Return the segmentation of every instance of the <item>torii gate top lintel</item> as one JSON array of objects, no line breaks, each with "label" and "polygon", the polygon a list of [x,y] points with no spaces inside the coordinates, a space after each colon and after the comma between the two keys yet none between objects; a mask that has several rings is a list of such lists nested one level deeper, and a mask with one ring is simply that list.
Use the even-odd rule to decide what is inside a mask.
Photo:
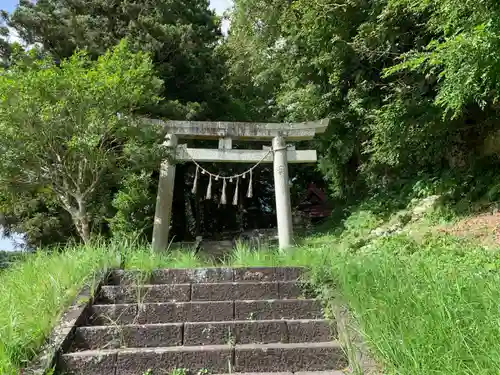
[{"label": "torii gate top lintel", "polygon": [[191,139],[205,139],[230,138],[234,140],[246,140],[246,141],[271,139],[280,136],[292,141],[308,140],[313,138],[316,134],[323,133],[326,129],[329,123],[329,118],[316,121],[292,123],[263,123],[241,122],[191,121],[175,121],[149,120],[163,126],[167,133],[176,135],[180,138]]}]

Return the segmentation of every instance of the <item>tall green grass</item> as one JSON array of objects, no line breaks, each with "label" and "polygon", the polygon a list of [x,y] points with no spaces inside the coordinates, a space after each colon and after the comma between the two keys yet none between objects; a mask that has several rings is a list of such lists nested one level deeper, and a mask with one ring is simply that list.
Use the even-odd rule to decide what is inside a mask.
[{"label": "tall green grass", "polygon": [[256,250],[248,247],[242,244],[237,244],[230,256],[223,262],[226,266],[238,267],[245,266],[268,266],[272,267],[277,266],[300,266],[310,268],[314,268],[320,265],[325,254],[324,241],[317,246],[304,246],[292,248],[284,251],[273,248],[263,248]]},{"label": "tall green grass", "polygon": [[39,350],[63,311],[70,303],[84,284],[93,282],[92,275],[98,270],[119,265],[119,260],[115,249],[103,246],[94,246],[68,249],[63,252],[55,252],[49,253],[41,252],[27,256],[22,260],[0,274],[0,374],[18,374],[20,368],[26,365],[28,360]]},{"label": "tall green grass", "polygon": [[[388,374],[421,375],[500,374],[500,252],[486,250],[474,244],[447,236],[425,237],[417,241],[404,234],[380,239],[370,243],[359,241],[375,223],[370,216],[365,215],[368,219],[352,217],[341,235],[317,237],[305,242],[303,246],[284,251],[273,249],[252,250],[240,244],[222,264],[229,266],[305,266],[309,268],[309,279],[327,305],[334,305],[340,300],[351,308],[362,335],[378,362],[383,365]],[[150,271],[156,268],[185,268],[217,265],[191,251],[175,251],[153,254],[148,247],[129,243],[116,243],[70,248],[58,253],[41,253],[32,255],[0,274],[0,303],[3,308],[0,313],[0,374],[14,374],[40,347],[61,313],[84,284],[91,281],[88,277],[98,270],[121,265],[128,269]]]},{"label": "tall green grass", "polygon": [[215,264],[211,259],[201,256],[192,250],[177,250],[161,252],[152,252],[150,247],[146,246],[143,247],[139,247],[127,252],[125,256],[125,269],[141,270],[147,273],[155,269],[168,268],[192,268],[208,266],[212,266]]},{"label": "tall green grass", "polygon": [[370,247],[357,251],[333,252],[323,267],[314,269],[320,274],[313,278],[323,293],[323,298],[332,303],[338,294],[328,294],[335,287],[353,312],[363,336],[376,358],[390,374],[418,375],[439,374],[447,375],[478,374],[500,374],[500,257],[498,252],[489,252],[473,244],[445,236],[427,238],[419,244],[407,236],[402,235],[378,241]]}]

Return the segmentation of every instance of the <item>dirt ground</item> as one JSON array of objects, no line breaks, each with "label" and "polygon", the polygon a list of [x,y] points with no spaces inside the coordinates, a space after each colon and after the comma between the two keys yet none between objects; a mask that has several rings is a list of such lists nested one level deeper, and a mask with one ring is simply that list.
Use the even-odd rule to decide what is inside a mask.
[{"label": "dirt ground", "polygon": [[486,245],[493,245],[500,246],[500,212],[489,212],[466,218],[465,218],[454,224],[448,227],[442,227],[438,229],[439,231],[455,235],[461,237],[467,237],[476,239]]}]

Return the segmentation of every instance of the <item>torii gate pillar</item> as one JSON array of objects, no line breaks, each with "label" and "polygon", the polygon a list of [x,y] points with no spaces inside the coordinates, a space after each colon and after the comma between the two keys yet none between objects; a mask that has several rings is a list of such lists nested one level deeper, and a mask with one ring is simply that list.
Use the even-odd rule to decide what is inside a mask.
[{"label": "torii gate pillar", "polygon": [[290,198],[289,177],[287,155],[287,146],[285,140],[282,136],[273,137],[272,146],[274,153],[273,167],[274,173],[275,197],[279,245],[279,249],[285,249],[293,246],[293,228],[291,207]]},{"label": "torii gate pillar", "polygon": [[[168,244],[172,207],[174,187],[176,166],[172,161],[166,160],[161,163],[155,213],[153,229],[152,246],[153,250],[160,251],[168,248]],[[177,136],[173,134],[167,134],[164,145],[175,150],[178,140]]]}]

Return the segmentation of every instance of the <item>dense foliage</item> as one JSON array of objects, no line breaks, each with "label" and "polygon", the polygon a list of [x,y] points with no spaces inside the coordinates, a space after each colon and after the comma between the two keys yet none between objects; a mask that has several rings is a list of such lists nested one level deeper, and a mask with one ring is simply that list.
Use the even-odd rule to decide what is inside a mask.
[{"label": "dense foliage", "polygon": [[100,216],[98,207],[105,206],[110,193],[103,188],[108,186],[107,181],[119,181],[135,170],[147,168],[152,169],[162,159],[161,134],[154,126],[146,126],[133,117],[135,110],[146,104],[155,103],[162,82],[153,76],[151,60],[143,53],[130,53],[125,42],[121,42],[118,46],[93,61],[80,52],[56,65],[51,58],[32,58],[28,54],[0,73],[0,170],[3,203],[23,200],[36,188],[38,194],[47,196],[46,203],[54,202],[68,212],[77,232],[83,241],[89,242],[93,223],[97,224]]},{"label": "dense foliage", "polygon": [[[125,37],[132,52],[149,52],[155,74],[164,82],[158,103],[144,103],[135,110],[143,115],[172,119],[263,121],[302,121],[330,117],[331,124],[327,132],[307,146],[319,149],[320,159],[318,171],[299,166],[291,170],[295,179],[293,197],[300,200],[301,188],[309,182],[325,180],[337,207],[358,202],[369,195],[385,194],[398,199],[416,181],[425,182],[426,191],[447,190],[457,200],[467,197],[492,201],[500,199],[500,184],[496,172],[500,147],[498,93],[500,6],[493,0],[470,1],[348,0],[271,0],[234,0],[229,37],[222,38],[219,21],[206,0],[151,0],[140,2],[135,0],[71,2],[59,0],[22,1],[13,14],[3,14],[4,23],[15,30],[29,45],[36,46],[31,55],[50,56],[57,65],[80,49],[85,49],[90,59],[96,60]],[[267,167],[260,170],[253,200],[241,200],[238,207],[221,207],[216,200],[204,201],[202,192],[208,181],[201,181],[197,196],[190,193],[195,168],[188,164],[176,168],[173,232],[178,239],[242,228],[252,221],[252,211],[263,211],[272,198],[272,175]],[[156,165],[129,173],[126,177],[103,182],[96,199],[89,202],[92,229],[104,236],[125,234],[146,239],[151,235],[158,169]],[[62,242],[75,235],[71,216],[55,197],[34,183],[12,196],[4,193],[1,198],[5,230],[25,232],[31,245]],[[24,59],[22,49],[1,39],[7,29],[1,29],[0,53],[3,65],[10,66]],[[211,165],[210,170],[228,174],[240,170],[234,166]]]},{"label": "dense foliage", "polygon": [[303,120],[330,116],[332,123],[327,134],[317,142],[322,153],[321,170],[329,181],[334,195],[342,199],[359,198],[362,193],[375,188],[385,189],[403,178],[417,177],[419,173],[439,174],[450,169],[465,171],[483,157],[498,158],[497,121],[497,72],[500,67],[497,50],[498,4],[493,1],[429,1],[417,2],[402,0],[335,0],[303,1],[273,0],[272,5],[258,0],[236,0],[232,15],[231,34],[226,47],[228,59],[229,85],[252,98],[252,111],[269,111],[265,115],[280,120]]},{"label": "dense foliage", "polygon": [[94,57],[101,55],[124,38],[128,39],[132,50],[150,53],[158,76],[165,82],[161,96],[165,99],[159,104],[148,108],[153,114],[171,117],[189,117],[212,116],[221,99],[220,88],[220,79],[222,72],[219,61],[213,50],[220,36],[220,22],[217,16],[208,8],[208,0],[193,0],[186,2],[167,0],[129,1],[123,0],[117,1],[95,0],[81,2],[58,0],[40,0],[36,2],[21,0],[18,8],[10,15],[6,15],[7,24],[18,32],[20,36],[30,45],[37,44],[57,58],[68,58],[78,48],[84,48]]}]

